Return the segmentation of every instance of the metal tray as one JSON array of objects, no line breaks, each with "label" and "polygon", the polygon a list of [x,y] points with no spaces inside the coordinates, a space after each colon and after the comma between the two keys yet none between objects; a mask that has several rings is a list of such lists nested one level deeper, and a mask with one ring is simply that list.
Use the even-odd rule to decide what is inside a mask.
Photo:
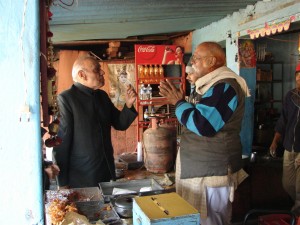
[{"label": "metal tray", "polygon": [[103,223],[108,224],[121,219],[110,202],[105,204],[103,202],[95,201],[91,201],[89,202],[77,202],[76,205],[79,211],[79,213],[85,215],[88,219],[90,223],[94,223],[100,219]]},{"label": "metal tray", "polygon": [[[125,189],[130,191],[134,191],[136,195],[146,195],[150,193],[154,194],[156,192],[162,191],[165,189],[154,179],[141,179],[139,180],[120,181],[102,182],[99,183],[100,191],[103,196],[105,201],[111,201],[108,199],[113,199],[123,194],[114,195],[113,192],[114,188]],[[141,188],[146,188],[144,187],[150,187],[151,189],[152,190],[140,192]]]},{"label": "metal tray", "polygon": [[123,154],[118,157],[119,161],[125,164],[127,169],[130,170],[134,170],[142,167],[144,163],[143,161],[137,161],[137,154],[127,153]]},{"label": "metal tray", "polygon": [[98,187],[88,187],[86,188],[75,188],[71,189],[51,190],[47,190],[45,194],[45,225],[52,225],[50,216],[48,212],[48,209],[51,203],[54,199],[63,200],[61,201],[68,200],[74,202],[81,213],[85,215],[89,220],[92,223],[100,219],[108,222],[112,221],[119,220],[120,218],[113,207],[111,206],[111,210],[102,210],[108,207],[107,203],[105,206],[103,197]]},{"label": "metal tray", "polygon": [[55,199],[64,200],[71,197],[73,193],[73,197],[68,200],[75,202],[82,202],[95,201],[99,201],[104,202],[104,200],[98,187],[89,187],[85,188],[75,188],[71,189],[51,190],[47,190],[45,194],[45,202],[48,203],[54,200]]}]

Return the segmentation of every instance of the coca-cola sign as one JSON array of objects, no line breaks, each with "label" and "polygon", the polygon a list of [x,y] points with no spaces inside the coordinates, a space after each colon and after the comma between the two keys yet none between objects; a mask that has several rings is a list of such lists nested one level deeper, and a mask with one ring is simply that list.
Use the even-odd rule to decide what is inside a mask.
[{"label": "coca-cola sign", "polygon": [[[137,45],[139,44],[135,45],[135,60],[136,64],[163,64],[165,60],[167,63],[171,60],[175,60],[175,54],[174,54],[176,47],[175,45],[152,45],[154,44],[148,45]],[[169,50],[171,51],[172,49],[172,54],[170,54]]]},{"label": "coca-cola sign", "polygon": [[139,46],[138,48],[138,52],[151,52],[151,53],[155,52],[155,46],[154,45],[150,45],[148,46]]},{"label": "coca-cola sign", "polygon": [[153,58],[156,54],[157,50],[156,52],[156,46],[154,45],[141,45],[139,46],[138,46],[137,50],[138,56],[144,59],[148,59],[148,60]]}]

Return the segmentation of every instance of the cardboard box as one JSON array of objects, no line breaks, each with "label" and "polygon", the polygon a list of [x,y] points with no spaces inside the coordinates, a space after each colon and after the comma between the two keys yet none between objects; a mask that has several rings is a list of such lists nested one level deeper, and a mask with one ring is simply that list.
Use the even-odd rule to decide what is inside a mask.
[{"label": "cardboard box", "polygon": [[191,205],[176,193],[172,192],[174,193],[169,193],[149,196],[137,197],[133,198],[133,225],[170,225],[200,225],[200,213]]}]

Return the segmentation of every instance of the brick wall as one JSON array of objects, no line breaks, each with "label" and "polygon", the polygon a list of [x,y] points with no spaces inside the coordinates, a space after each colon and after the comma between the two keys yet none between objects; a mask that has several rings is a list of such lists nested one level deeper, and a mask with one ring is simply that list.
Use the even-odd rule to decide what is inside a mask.
[{"label": "brick wall", "polygon": [[115,156],[119,155],[123,153],[127,153],[134,152],[136,151],[137,143],[136,133],[137,125],[137,120],[135,120],[131,126],[125,131],[118,131],[112,128],[111,134],[112,136],[112,142],[114,150],[114,154]]}]

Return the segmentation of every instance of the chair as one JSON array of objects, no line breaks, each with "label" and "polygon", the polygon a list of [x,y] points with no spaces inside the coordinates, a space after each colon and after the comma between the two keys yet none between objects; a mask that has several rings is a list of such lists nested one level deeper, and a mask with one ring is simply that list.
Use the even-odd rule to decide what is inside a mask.
[{"label": "chair", "polygon": [[295,214],[290,211],[286,210],[280,210],[260,209],[252,209],[245,215],[243,225],[247,225],[247,222],[250,217],[255,215],[258,216],[258,225],[300,225],[300,219],[298,219],[298,223]]}]

